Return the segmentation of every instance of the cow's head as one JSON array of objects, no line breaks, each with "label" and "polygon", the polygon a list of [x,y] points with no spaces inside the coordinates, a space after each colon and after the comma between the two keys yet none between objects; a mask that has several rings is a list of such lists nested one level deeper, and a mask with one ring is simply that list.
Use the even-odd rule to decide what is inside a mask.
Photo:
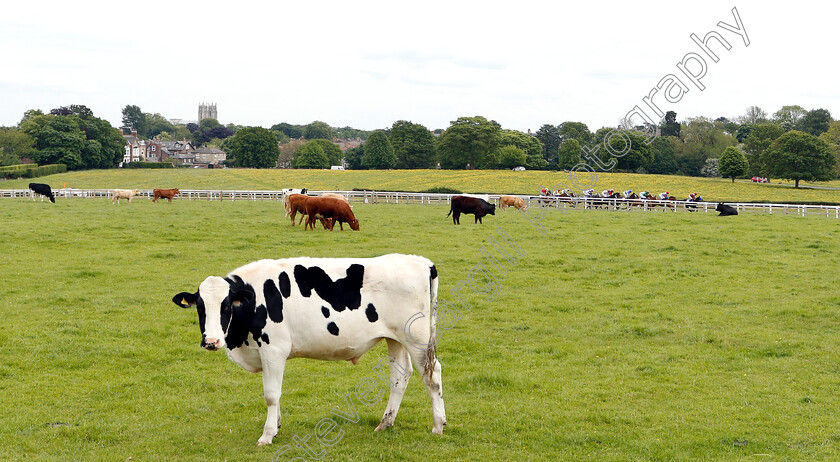
[{"label": "cow's head", "polygon": [[174,191],[175,194],[179,194],[181,193],[179,189],[175,188]]},{"label": "cow's head", "polygon": [[724,203],[718,203],[715,210],[719,212],[723,210]]},{"label": "cow's head", "polygon": [[215,276],[211,276],[202,281],[197,293],[182,292],[174,296],[172,300],[177,305],[184,308],[196,306],[199,319],[199,326],[202,334],[201,347],[211,350],[223,349],[227,346],[226,338],[232,323],[237,317],[237,312],[244,309],[253,310],[255,295],[253,289],[237,277],[233,279],[227,279]]},{"label": "cow's head", "polygon": [[356,230],[357,231],[360,229],[358,220],[354,218],[351,218],[348,222],[348,223],[352,230]]},{"label": "cow's head", "polygon": [[495,211],[496,205],[494,204],[489,204],[488,214],[495,215]]}]

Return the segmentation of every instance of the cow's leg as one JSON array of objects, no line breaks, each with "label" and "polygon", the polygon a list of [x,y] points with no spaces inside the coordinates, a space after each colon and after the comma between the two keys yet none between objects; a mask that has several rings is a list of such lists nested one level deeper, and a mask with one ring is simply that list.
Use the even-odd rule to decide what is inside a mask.
[{"label": "cow's leg", "polygon": [[264,397],[267,405],[267,416],[262,435],[258,441],[258,445],[267,445],[272,443],[273,438],[277,435],[279,427],[281,423],[281,415],[279,405],[282,389],[282,383],[287,354],[276,350],[271,350],[262,355]]},{"label": "cow's leg", "polygon": [[433,418],[433,426],[432,433],[437,434],[442,434],[446,421],[444,402],[442,396],[442,386],[441,365],[436,356],[434,346],[430,349],[424,349],[410,348],[410,355],[415,366],[422,377],[432,402]]},{"label": "cow's leg", "polygon": [[384,430],[393,426],[397,414],[409,380],[411,376],[412,372],[411,358],[407,350],[398,342],[392,339],[386,339],[389,353],[390,373],[390,390],[388,403],[381,421],[374,431]]},{"label": "cow's leg", "polygon": [[[287,214],[287,216],[291,216],[291,225],[294,226],[295,226],[296,211],[294,210],[291,211],[291,212]],[[302,220],[302,217],[301,218]]]}]

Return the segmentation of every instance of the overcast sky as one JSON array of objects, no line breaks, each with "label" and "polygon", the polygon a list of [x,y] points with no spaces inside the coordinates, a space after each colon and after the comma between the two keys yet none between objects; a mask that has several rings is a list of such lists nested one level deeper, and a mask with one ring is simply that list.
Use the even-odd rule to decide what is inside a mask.
[{"label": "overcast sky", "polygon": [[[121,125],[121,109],[130,104],[169,118],[196,119],[199,102],[216,102],[220,123],[267,127],[280,122],[303,124],[316,120],[368,130],[389,127],[395,120],[410,120],[432,129],[445,128],[458,117],[479,115],[498,121],[502,127],[524,131],[571,120],[586,123],[591,130],[616,124],[669,73],[679,77],[689,89],[676,104],[654,95],[662,111],[675,110],[679,121],[694,116],[736,117],[755,104],[771,114],[785,104],[827,109],[840,119],[840,96],[836,47],[838,3],[809,1],[785,2],[626,2],[610,7],[607,2],[483,1],[428,1],[254,2],[181,2],[149,0],[128,6],[112,2],[17,2],[3,7],[0,23],[0,126],[16,125],[26,110],[83,104],[116,127]],[[676,66],[690,53],[698,53],[707,63],[702,92]],[[729,51],[713,40],[710,46],[720,60],[714,63],[689,37],[693,33],[702,38],[715,30],[732,46]],[[736,7],[748,40],[717,25],[721,22],[737,26],[732,9]],[[689,72],[699,73],[699,63],[688,63]]]}]

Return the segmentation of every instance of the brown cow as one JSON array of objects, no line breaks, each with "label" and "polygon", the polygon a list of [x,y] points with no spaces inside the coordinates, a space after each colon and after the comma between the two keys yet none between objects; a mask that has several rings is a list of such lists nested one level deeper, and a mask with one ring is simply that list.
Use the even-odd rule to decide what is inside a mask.
[{"label": "brown cow", "polygon": [[[310,196],[302,194],[291,194],[286,197],[285,210],[286,208],[286,216],[291,218],[291,225],[294,226],[296,214],[300,212],[300,220],[298,224],[303,221],[304,218],[307,214],[305,205]],[[330,221],[320,217],[320,221],[325,230],[329,228],[328,222]]]},{"label": "brown cow", "polygon": [[166,198],[171,203],[173,198],[176,194],[180,194],[180,190],[176,188],[174,189],[154,189],[153,192],[154,197],[153,198],[153,202],[157,203],[160,198]]},{"label": "brown cow", "polygon": [[355,217],[348,203],[335,198],[309,197],[306,201],[305,205],[307,216],[307,222],[304,229],[310,227],[314,230],[314,222],[316,218],[326,219],[329,225],[328,229],[332,232],[335,222],[342,223],[346,221],[353,230],[359,230],[359,222]]},{"label": "brown cow", "polygon": [[509,206],[513,207],[519,210],[525,210],[526,206],[524,201],[521,197],[515,196],[505,195],[500,196],[499,208],[504,209]]}]

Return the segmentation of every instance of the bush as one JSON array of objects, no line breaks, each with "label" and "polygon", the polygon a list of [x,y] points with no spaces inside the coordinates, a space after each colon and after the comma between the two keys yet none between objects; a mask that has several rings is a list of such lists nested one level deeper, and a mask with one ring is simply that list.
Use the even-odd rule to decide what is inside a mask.
[{"label": "bush", "polygon": [[37,164],[15,164],[17,165],[12,165],[0,167],[0,176],[7,178],[15,178],[21,175],[23,170],[30,168],[37,167]]},{"label": "bush", "polygon": [[126,164],[125,164],[124,168],[145,169],[153,169],[174,168],[172,162],[131,162]]},{"label": "bush", "polygon": [[41,165],[40,167],[34,164],[23,164],[21,165],[13,165],[9,167],[15,167],[17,168],[10,171],[0,170],[0,174],[6,178],[16,178],[20,177],[25,178],[36,178],[40,176],[51,175],[55,173],[63,173],[67,171],[67,166],[63,164],[57,164]]},{"label": "bush", "polygon": [[462,191],[452,188],[448,187],[444,187],[438,186],[440,187],[434,187],[420,192],[430,193],[451,194],[462,194]]}]

